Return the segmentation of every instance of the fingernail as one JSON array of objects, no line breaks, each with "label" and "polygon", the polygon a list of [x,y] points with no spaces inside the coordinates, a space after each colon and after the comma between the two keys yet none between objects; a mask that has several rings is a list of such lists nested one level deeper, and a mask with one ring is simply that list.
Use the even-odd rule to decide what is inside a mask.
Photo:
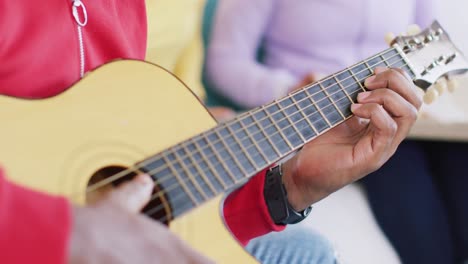
[{"label": "fingernail", "polygon": [[373,76],[372,76],[366,79],[364,85],[365,83],[365,87],[366,86],[370,84],[374,81],[375,81],[376,77],[375,75]]},{"label": "fingernail", "polygon": [[138,175],[136,179],[139,183],[145,186],[148,185],[152,185],[153,183],[153,182],[150,176],[145,174],[140,174],[142,175]]},{"label": "fingernail", "polygon": [[359,102],[363,101],[365,99],[370,96],[371,93],[369,92],[363,92],[358,94],[358,98],[357,98]]},{"label": "fingernail", "polygon": [[351,107],[351,111],[353,112],[357,110],[362,107],[362,104],[352,104]]}]

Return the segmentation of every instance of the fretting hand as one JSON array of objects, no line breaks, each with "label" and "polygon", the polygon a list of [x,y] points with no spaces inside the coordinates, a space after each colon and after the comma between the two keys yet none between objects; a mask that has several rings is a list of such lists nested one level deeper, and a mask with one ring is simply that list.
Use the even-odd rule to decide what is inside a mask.
[{"label": "fretting hand", "polygon": [[374,76],[367,79],[364,85],[371,91],[359,93],[358,103],[352,106],[354,117],[309,143],[294,157],[283,165],[283,181],[288,193],[288,200],[296,210],[302,210],[348,184],[353,182],[380,168],[394,153],[397,147],[409,132],[417,117],[417,112],[422,103],[411,80],[403,71],[396,69],[376,68]]}]

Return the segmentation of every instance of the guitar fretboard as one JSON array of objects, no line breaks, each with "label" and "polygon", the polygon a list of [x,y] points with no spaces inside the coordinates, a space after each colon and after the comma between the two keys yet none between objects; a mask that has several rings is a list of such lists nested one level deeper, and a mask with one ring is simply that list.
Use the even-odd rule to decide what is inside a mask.
[{"label": "guitar fretboard", "polygon": [[[372,75],[375,67],[390,67],[403,69],[413,78],[414,74],[397,49],[392,48],[359,63],[265,106],[257,108],[242,115],[230,122],[223,124],[175,146],[138,164],[145,171],[153,177],[164,190],[172,209],[172,216],[176,217],[227,190],[301,147],[308,142],[351,117],[350,107],[356,100],[358,93],[366,90],[363,86],[364,80]],[[163,208],[154,208],[147,213],[152,214]]]}]

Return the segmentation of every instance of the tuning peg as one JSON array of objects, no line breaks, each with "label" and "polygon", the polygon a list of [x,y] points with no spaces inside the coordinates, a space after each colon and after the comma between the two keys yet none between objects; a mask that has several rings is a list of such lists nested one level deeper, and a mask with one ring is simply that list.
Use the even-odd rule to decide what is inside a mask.
[{"label": "tuning peg", "polygon": [[449,79],[447,84],[448,88],[448,91],[452,93],[457,89],[459,85],[459,81],[456,79],[452,79],[454,78],[450,79]]},{"label": "tuning peg", "polygon": [[439,95],[442,95],[446,90],[447,92],[448,86],[447,82],[445,78],[443,78],[436,82],[434,86],[437,91]]},{"label": "tuning peg", "polygon": [[407,31],[407,35],[409,35],[410,36],[419,34],[421,32],[421,28],[416,24],[411,24],[413,25],[408,26]]},{"label": "tuning peg", "polygon": [[438,92],[434,87],[430,87],[425,94],[423,98],[424,102],[428,105],[431,104],[439,97],[439,93]]},{"label": "tuning peg", "polygon": [[388,45],[392,45],[392,43],[395,38],[395,34],[391,32],[387,33],[385,36],[385,40]]},{"label": "tuning peg", "polygon": [[422,87],[414,86],[416,87],[416,91],[418,94],[418,96],[423,97],[425,93],[425,89],[421,88]]}]

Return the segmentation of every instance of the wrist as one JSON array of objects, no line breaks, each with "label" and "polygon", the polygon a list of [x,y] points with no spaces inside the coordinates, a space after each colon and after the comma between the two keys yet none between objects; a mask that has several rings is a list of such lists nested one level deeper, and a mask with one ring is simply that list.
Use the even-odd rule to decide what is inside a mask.
[{"label": "wrist", "polygon": [[295,224],[300,222],[306,218],[310,212],[312,208],[311,206],[307,206],[302,210],[297,210],[289,203],[288,198],[288,194],[285,187],[283,183],[282,174],[282,169],[281,164],[268,170],[265,177],[264,196],[265,201],[271,218],[275,224],[280,225]]},{"label": "wrist", "polygon": [[292,160],[289,160],[282,165],[282,172],[283,176],[282,178],[284,186],[288,195],[288,202],[296,211],[300,211],[304,210],[312,204],[309,200],[304,197],[306,197],[296,183],[294,179],[295,179],[296,170],[295,169]]}]

